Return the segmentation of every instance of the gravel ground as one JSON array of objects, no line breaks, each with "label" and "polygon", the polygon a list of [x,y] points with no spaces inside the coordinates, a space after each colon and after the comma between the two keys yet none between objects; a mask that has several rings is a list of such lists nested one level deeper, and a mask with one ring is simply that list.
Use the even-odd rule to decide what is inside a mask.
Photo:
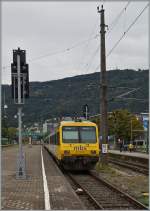
[{"label": "gravel ground", "polygon": [[149,177],[139,173],[133,171],[128,169],[117,166],[113,164],[109,164],[108,167],[103,167],[103,168],[97,164],[96,169],[101,177],[108,181],[112,184],[119,188],[121,190],[127,193],[141,202],[147,206],[148,206],[149,196],[148,197],[149,189]]}]

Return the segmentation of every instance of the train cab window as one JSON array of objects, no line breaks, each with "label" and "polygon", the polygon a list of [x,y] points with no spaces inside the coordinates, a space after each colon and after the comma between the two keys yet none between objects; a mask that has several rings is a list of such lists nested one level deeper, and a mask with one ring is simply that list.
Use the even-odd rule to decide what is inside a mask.
[{"label": "train cab window", "polygon": [[79,142],[79,138],[78,127],[69,126],[71,127],[67,126],[65,126],[62,128],[63,138],[63,142],[66,143],[78,143]]},{"label": "train cab window", "polygon": [[87,127],[80,127],[80,142],[83,143],[96,143],[96,128],[92,126],[91,127],[87,126],[89,127],[85,126]]}]

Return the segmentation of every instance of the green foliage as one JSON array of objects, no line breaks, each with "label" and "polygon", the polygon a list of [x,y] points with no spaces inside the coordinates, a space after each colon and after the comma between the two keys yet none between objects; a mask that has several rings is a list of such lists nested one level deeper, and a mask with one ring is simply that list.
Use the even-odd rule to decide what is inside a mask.
[{"label": "green foliage", "polygon": [[[108,121],[109,135],[115,135],[116,138],[120,138],[126,140],[130,140],[131,138],[131,130],[132,128],[132,138],[133,140],[137,137],[139,136],[139,130],[143,130],[143,126],[139,119],[136,118],[136,116],[132,115],[128,110],[124,109],[125,110],[119,109],[121,110],[117,110],[113,111],[111,115],[109,116]],[[138,130],[136,131],[134,131],[134,130]]]},{"label": "green foliage", "polygon": [[[136,139],[140,135],[144,133],[142,131],[144,130],[143,126],[141,122],[136,116],[132,114],[126,109],[119,109],[117,110],[113,110],[111,114],[108,115],[108,135],[111,136],[111,135],[115,136],[116,139],[120,138],[125,140],[127,141],[131,140],[131,126],[132,128],[132,140]],[[99,129],[100,129],[100,118],[99,116],[89,119],[93,122],[96,123]]]},{"label": "green foliage", "polygon": [[11,140],[15,139],[16,135],[17,129],[13,127],[9,127],[8,130],[8,138]]},{"label": "green foliage", "polygon": [[142,196],[137,199],[143,204],[148,207],[149,205],[149,196],[148,195],[146,196]]},{"label": "green foliage", "polygon": [[16,136],[17,129],[13,127],[2,127],[2,137],[4,138],[8,138],[8,139],[10,142],[17,137]]},{"label": "green foliage", "polygon": [[4,127],[2,127],[2,137],[6,138],[7,136],[8,138],[8,128]]}]

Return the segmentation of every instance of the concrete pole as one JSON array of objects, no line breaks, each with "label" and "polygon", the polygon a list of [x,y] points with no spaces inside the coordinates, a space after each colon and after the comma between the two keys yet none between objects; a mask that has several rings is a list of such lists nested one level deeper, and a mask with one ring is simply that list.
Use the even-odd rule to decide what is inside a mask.
[{"label": "concrete pole", "polygon": [[[106,71],[106,63],[105,46],[105,29],[106,25],[105,24],[104,13],[103,4],[100,11],[98,7],[98,11],[100,14],[100,28],[101,26],[100,35],[101,33],[100,41],[101,47],[100,54],[101,68],[100,66],[101,78],[100,84],[101,90],[100,88],[101,93],[100,106],[101,113],[101,117],[100,132],[102,137],[102,141],[101,148],[102,146],[101,161],[103,163],[107,163],[107,159],[108,155],[107,151],[108,141],[108,131],[107,114],[107,88]],[[106,149],[105,151],[103,150]]]}]

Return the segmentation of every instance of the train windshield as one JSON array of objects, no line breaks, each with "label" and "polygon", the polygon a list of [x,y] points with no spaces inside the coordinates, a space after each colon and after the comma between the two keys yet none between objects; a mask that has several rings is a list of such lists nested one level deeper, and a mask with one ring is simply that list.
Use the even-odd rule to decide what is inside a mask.
[{"label": "train windshield", "polygon": [[66,143],[96,143],[96,128],[92,126],[88,126],[82,127],[84,126],[74,127],[72,126],[68,127],[70,126],[67,126],[63,127],[63,142]]},{"label": "train windshield", "polygon": [[74,127],[70,126],[72,127],[66,126],[64,127],[63,128],[63,142],[66,143],[78,143],[79,142],[79,138],[78,127]]},{"label": "train windshield", "polygon": [[96,128],[95,127],[91,127],[87,126],[89,127],[85,126],[87,127],[80,127],[80,142],[83,143],[96,143]]}]

